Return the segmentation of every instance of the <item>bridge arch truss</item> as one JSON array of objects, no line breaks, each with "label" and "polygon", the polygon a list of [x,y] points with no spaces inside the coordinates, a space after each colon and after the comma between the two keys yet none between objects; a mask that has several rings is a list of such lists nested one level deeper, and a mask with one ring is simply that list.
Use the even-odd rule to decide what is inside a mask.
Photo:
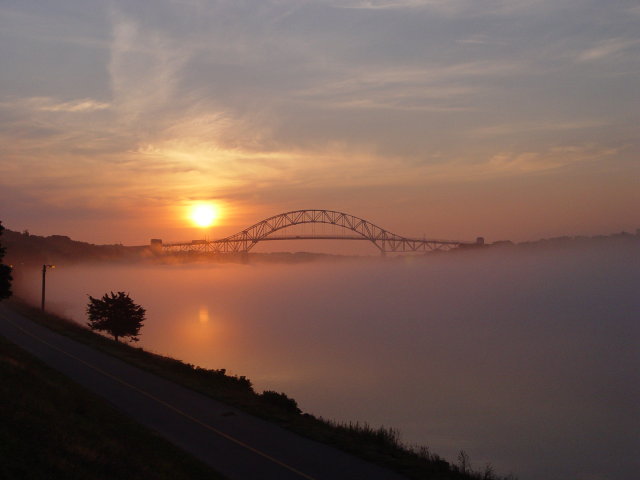
[{"label": "bridge arch truss", "polygon": [[[276,215],[263,220],[235,234],[219,240],[196,240],[186,243],[171,243],[163,244],[163,252],[184,252],[239,253],[248,252],[259,242],[269,240],[337,239],[364,240],[371,242],[382,254],[389,252],[425,252],[439,250],[448,250],[470,242],[408,238],[390,232],[366,220],[346,213],[330,210],[308,209],[287,212]],[[316,235],[312,235],[285,237],[277,237],[273,234],[287,228],[302,224],[323,224],[334,225],[350,231],[356,234],[351,236],[332,237]]]}]

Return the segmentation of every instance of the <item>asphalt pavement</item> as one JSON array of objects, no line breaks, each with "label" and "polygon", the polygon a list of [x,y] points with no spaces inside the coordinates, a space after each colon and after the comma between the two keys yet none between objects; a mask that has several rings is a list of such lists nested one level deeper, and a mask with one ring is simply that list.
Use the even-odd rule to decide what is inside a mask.
[{"label": "asphalt pavement", "polygon": [[52,331],[7,308],[0,304],[0,334],[91,391],[107,400],[123,412],[233,480],[401,480],[405,477],[323,444],[308,439],[133,366]]}]

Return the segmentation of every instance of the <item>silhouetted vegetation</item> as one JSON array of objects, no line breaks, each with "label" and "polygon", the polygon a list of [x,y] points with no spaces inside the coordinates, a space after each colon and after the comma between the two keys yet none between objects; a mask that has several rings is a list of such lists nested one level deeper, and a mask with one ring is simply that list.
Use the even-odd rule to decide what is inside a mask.
[{"label": "silhouetted vegetation", "polygon": [[[127,263],[139,262],[162,263],[272,263],[295,263],[353,261],[379,260],[379,256],[338,255],[304,252],[289,253],[285,252],[243,254],[239,253],[217,254],[197,252],[184,252],[154,256],[149,246],[97,245],[73,240],[64,235],[39,236],[30,234],[27,230],[21,233],[6,229],[4,241],[8,248],[7,259],[11,264],[31,267],[46,264],[68,264],[92,262]],[[577,248],[596,245],[607,245],[614,249],[617,245],[632,243],[640,245],[640,231],[634,234],[625,232],[610,235],[586,236],[568,236],[518,243],[507,240],[502,240],[481,244],[476,243],[464,245],[447,252],[437,250],[413,255],[428,257],[435,255],[455,254],[465,252],[484,252],[507,248],[513,251],[527,251],[533,249],[562,248]],[[388,255],[385,261],[402,261],[403,255]]]},{"label": "silhouetted vegetation", "polygon": [[145,319],[145,309],[139,305],[134,303],[127,293],[121,292],[114,293],[110,291],[110,294],[106,294],[100,299],[89,296],[89,303],[87,307],[87,312],[89,320],[87,325],[93,330],[104,331],[113,336],[116,341],[121,337],[127,337],[133,341],[138,341],[137,337]]},{"label": "silhouetted vegetation", "polygon": [[107,403],[4,339],[0,337],[0,425],[0,479],[62,479],[67,480],[104,479],[167,479],[223,479],[221,475],[122,414]]},{"label": "silhouetted vegetation", "polygon": [[40,236],[31,234],[26,230],[22,232],[17,232],[7,229],[5,233],[4,243],[8,248],[7,256],[11,263],[18,265],[35,266],[45,264],[69,264],[85,262],[128,262],[142,260],[151,256],[149,248],[145,246],[135,247],[129,247],[121,245],[97,245],[73,240],[67,236],[62,235]]},{"label": "silhouetted vegetation", "polygon": [[229,376],[224,369],[215,370],[198,367],[169,357],[158,355],[124,343],[119,343],[97,334],[72,321],[39,310],[14,299],[8,305],[34,320],[50,328],[151,372],[259,417],[266,419],[309,438],[331,445],[369,461],[389,468],[414,479],[450,479],[497,480],[510,477],[498,477],[490,466],[481,471],[472,471],[467,460],[464,473],[461,466],[450,463],[424,447],[411,447],[402,443],[396,430],[382,427],[374,428],[365,423],[339,423],[301,412],[295,400],[282,393],[267,391],[260,393],[255,392],[249,380],[243,376]]},{"label": "silhouetted vegetation", "polygon": [[[0,300],[10,297],[12,293],[11,290],[11,280],[12,282],[11,271],[12,270],[9,266],[2,263],[6,249],[3,247],[0,241]],[[0,221],[0,238],[5,229]]]},{"label": "silhouetted vegetation", "polygon": [[265,391],[259,396],[263,401],[268,404],[276,407],[288,413],[298,414],[302,412],[301,411],[298,406],[296,401],[283,393],[279,393],[274,391]]},{"label": "silhouetted vegetation", "polygon": [[[241,253],[216,254],[199,252],[183,252],[159,255],[152,253],[150,246],[97,245],[73,240],[64,235],[53,235],[45,237],[31,234],[26,230],[21,233],[6,229],[4,243],[8,247],[7,261],[13,265],[27,268],[48,264],[67,265],[81,263],[136,263],[173,264],[206,263],[301,263],[381,260],[378,255],[337,255],[307,252]],[[437,255],[457,254],[467,252],[479,253],[505,249],[516,252],[552,248],[578,248],[596,245],[607,245],[614,249],[617,245],[632,243],[640,246],[640,231],[634,234],[625,232],[610,235],[588,236],[568,236],[518,243],[507,240],[501,240],[491,243],[462,245],[447,252],[438,250],[408,255],[427,258]],[[396,256],[389,254],[385,260],[390,262],[403,260],[406,255],[401,254]]]}]

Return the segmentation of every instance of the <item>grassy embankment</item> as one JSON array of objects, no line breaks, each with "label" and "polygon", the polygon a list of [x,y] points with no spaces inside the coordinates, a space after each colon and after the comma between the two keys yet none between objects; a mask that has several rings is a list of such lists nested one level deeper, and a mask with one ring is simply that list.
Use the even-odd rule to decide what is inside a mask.
[{"label": "grassy embankment", "polygon": [[461,451],[461,464],[452,465],[425,447],[415,448],[401,444],[397,430],[382,428],[373,428],[366,424],[340,424],[300,412],[295,401],[284,394],[275,392],[256,393],[247,378],[227,375],[224,369],[218,370],[205,369],[171,358],[151,353],[124,343],[118,343],[64,318],[43,312],[22,302],[13,299],[6,304],[28,317],[54,330],[158,375],[280,425],[305,436],[336,447],[370,461],[387,467],[414,479],[468,479],[499,480],[488,465],[481,471],[470,471],[466,455]]},{"label": "grassy embankment", "polygon": [[0,478],[7,479],[140,479],[223,479],[208,467],[122,414],[100,399],[0,336],[0,448]]}]

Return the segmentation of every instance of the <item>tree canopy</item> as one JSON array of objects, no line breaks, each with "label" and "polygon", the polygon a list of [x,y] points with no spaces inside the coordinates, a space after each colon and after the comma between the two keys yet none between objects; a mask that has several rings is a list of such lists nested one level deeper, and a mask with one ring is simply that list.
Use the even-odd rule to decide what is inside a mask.
[{"label": "tree canopy", "polygon": [[[8,266],[1,263],[5,253],[5,248],[0,244],[0,300],[10,297],[12,293],[11,290],[11,280],[12,282],[11,271],[12,269]],[[0,237],[4,229],[0,221]]]},{"label": "tree canopy", "polygon": [[92,329],[106,332],[114,337],[117,342],[120,337],[128,337],[133,341],[138,341],[138,336],[144,320],[146,312],[144,308],[134,303],[128,293],[122,292],[115,293],[111,292],[100,299],[89,296],[89,302],[87,308],[87,312],[89,321],[87,325]]}]

